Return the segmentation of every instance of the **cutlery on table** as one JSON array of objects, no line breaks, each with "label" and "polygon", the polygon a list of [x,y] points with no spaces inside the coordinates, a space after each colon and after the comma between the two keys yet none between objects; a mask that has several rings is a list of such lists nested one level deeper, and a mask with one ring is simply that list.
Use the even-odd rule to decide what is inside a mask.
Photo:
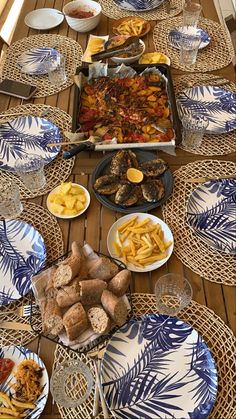
[{"label": "cutlery on table", "polygon": [[0,316],[8,314],[15,314],[21,317],[26,317],[30,315],[32,310],[37,307],[35,306],[37,305],[32,305],[32,307],[29,303],[28,305],[23,305],[19,307],[18,307],[14,310],[0,311]]},{"label": "cutlery on table", "polygon": [[0,323],[0,329],[20,330],[31,331],[32,331],[30,324],[26,324],[18,322],[9,322],[5,321]]},{"label": "cutlery on table", "polygon": [[109,419],[110,417],[106,404],[104,397],[101,383],[98,369],[97,360],[94,360],[94,366],[96,378],[96,383],[98,390],[100,398],[104,419]]},{"label": "cutlery on table", "polygon": [[139,46],[139,38],[136,36],[131,36],[120,46],[118,47],[110,48],[104,51],[91,55],[92,62],[93,61],[100,60],[100,59],[112,57],[118,54],[118,55],[125,52],[130,51],[134,48],[138,48],[136,47]]},{"label": "cutlery on table", "polygon": [[[25,113],[20,113],[14,112],[16,113],[11,113],[4,115],[0,115],[0,125],[8,122],[13,118],[11,117],[18,116],[25,116],[29,115]],[[49,108],[41,112],[38,116],[39,117],[45,117],[51,110],[51,108]],[[5,117],[5,119],[1,119]]]},{"label": "cutlery on table", "polygon": [[236,179],[236,175],[223,175],[221,176],[213,176],[193,178],[190,178],[185,181],[188,183],[204,183],[211,180],[231,179]]},{"label": "cutlery on table", "polygon": [[[99,375],[100,369],[100,362],[105,350],[105,347],[101,348],[103,349],[98,350],[94,349],[96,350],[93,352],[89,352],[89,357],[92,358],[93,362],[96,362],[98,373]],[[94,398],[93,409],[93,415],[95,418],[98,414],[99,400],[99,393],[97,377],[96,372],[95,370],[96,379],[95,384]]]}]

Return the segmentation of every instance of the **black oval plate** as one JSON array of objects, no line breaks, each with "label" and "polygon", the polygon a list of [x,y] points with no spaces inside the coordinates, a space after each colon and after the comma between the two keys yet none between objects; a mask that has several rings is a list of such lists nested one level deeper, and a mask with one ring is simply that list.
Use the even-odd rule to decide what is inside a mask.
[{"label": "black oval plate", "polygon": [[[164,197],[160,200],[156,202],[152,203],[145,203],[138,205],[134,205],[129,207],[125,207],[120,205],[115,204],[107,195],[103,195],[96,192],[93,187],[93,191],[98,201],[106,207],[112,210],[127,214],[135,212],[146,212],[155,208],[163,204],[169,198],[172,193],[173,187],[173,177],[170,169],[167,169],[162,175],[157,178],[163,182],[165,189],[165,193]],[[118,152],[116,151],[104,157],[97,165],[94,170],[92,174],[92,188],[97,178],[107,173],[111,162],[112,157]],[[140,163],[157,158],[156,154],[150,152],[142,151],[137,151],[131,150],[136,154],[137,158]]]}]

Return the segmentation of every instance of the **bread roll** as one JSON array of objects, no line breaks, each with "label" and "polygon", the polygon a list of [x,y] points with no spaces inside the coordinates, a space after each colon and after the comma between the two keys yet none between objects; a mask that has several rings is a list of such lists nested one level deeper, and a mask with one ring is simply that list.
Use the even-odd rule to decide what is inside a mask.
[{"label": "bread roll", "polygon": [[57,269],[57,267],[56,266],[52,266],[50,272],[50,276],[47,285],[45,289],[45,294],[46,298],[53,298],[55,299],[57,295],[58,289],[54,287],[54,276]]},{"label": "bread roll", "polygon": [[99,279],[93,279],[89,280],[81,281],[79,282],[80,288],[80,295],[82,304],[89,305],[97,304],[101,302],[101,296],[104,290],[107,286],[106,282]]},{"label": "bread roll", "polygon": [[118,266],[107,258],[105,257],[101,257],[93,262],[90,266],[89,271],[89,276],[92,278],[97,278],[106,281],[112,278],[118,271]]},{"label": "bread roll", "polygon": [[110,320],[107,314],[102,307],[103,306],[96,306],[90,308],[87,313],[88,314],[88,318],[91,324],[91,326],[95,333],[101,334],[106,333],[109,329],[110,324]]},{"label": "bread roll", "polygon": [[106,288],[118,297],[120,297],[125,294],[130,284],[131,274],[131,273],[129,270],[125,269],[121,271],[110,280],[108,284],[108,288]]},{"label": "bread roll", "polygon": [[43,329],[44,333],[51,334],[55,336],[56,336],[61,332],[63,328],[62,315],[60,308],[55,300],[51,298],[49,298],[41,309],[43,310],[42,315],[43,313]]},{"label": "bread roll", "polygon": [[123,300],[114,295],[113,293],[107,290],[104,290],[102,294],[101,301],[103,307],[106,312],[107,312],[114,322],[116,325],[120,326],[124,324],[126,320],[128,312],[127,308]]},{"label": "bread roll", "polygon": [[80,268],[80,257],[76,256],[72,254],[72,255],[64,260],[58,267],[54,275],[53,280],[54,287],[58,288],[68,284],[69,282],[77,276]]},{"label": "bread roll", "polygon": [[63,287],[57,291],[56,301],[60,307],[64,308],[72,305],[79,301],[80,301],[80,291],[79,278],[77,277],[70,282],[70,284]]},{"label": "bread roll", "polygon": [[57,268],[55,266],[51,266],[51,267],[47,269],[32,277],[32,286],[34,294],[37,300],[42,300],[40,299],[45,298],[45,291],[49,285],[47,284],[51,284],[51,281]]},{"label": "bread roll", "polygon": [[78,302],[68,309],[66,313],[64,314],[63,319],[63,324],[66,330],[67,335],[69,340],[72,341],[76,339],[83,331],[87,329],[88,325],[88,322],[87,315],[81,303],[79,302]]}]

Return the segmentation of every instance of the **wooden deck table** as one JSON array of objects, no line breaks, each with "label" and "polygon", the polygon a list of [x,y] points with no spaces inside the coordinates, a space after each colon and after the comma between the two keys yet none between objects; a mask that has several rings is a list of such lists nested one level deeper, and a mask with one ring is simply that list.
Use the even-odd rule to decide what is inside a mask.
[{"label": "wooden deck table", "polygon": [[[132,281],[132,292],[145,293],[153,293],[154,285],[159,277],[169,272],[181,273],[189,280],[193,288],[193,299],[211,309],[224,320],[235,333],[236,329],[236,288],[217,284],[206,280],[185,267],[173,254],[165,265],[152,273],[134,274]],[[91,204],[85,216],[72,221],[58,220],[64,237],[65,249],[69,250],[73,241],[78,240],[82,243],[84,239],[95,249],[107,254],[106,240],[108,231],[113,222],[121,215],[101,206],[91,193]],[[12,42],[40,32],[29,28],[24,23],[24,16],[32,10],[44,7],[55,8],[61,10],[68,0],[25,0],[14,34]],[[85,186],[91,191],[90,176],[96,164],[103,155],[101,152],[83,152],[77,156],[71,179]],[[58,107],[72,115],[74,86],[55,95],[31,101],[35,103],[45,104]],[[51,374],[54,355],[54,344],[45,338],[33,340],[29,346],[30,349],[38,353],[47,367],[49,375]],[[160,151],[159,156],[167,161],[173,171],[186,164],[201,159],[205,160],[206,156],[195,155],[177,148],[175,157]],[[65,19],[60,26],[44,33],[64,35],[78,41],[85,50],[89,34],[80,34],[70,29]],[[218,17],[212,0],[201,0],[203,11],[203,16],[218,22]],[[55,405],[53,405],[50,393],[47,404],[41,419],[54,419],[61,418]],[[100,24],[92,33],[99,35],[111,34],[112,20],[103,15]],[[0,112],[23,103],[20,99],[10,97],[0,94]],[[232,64],[214,73],[235,81],[233,65]],[[153,50],[152,31],[143,38],[145,42],[147,51]],[[235,161],[235,154],[217,157],[222,160]],[[45,206],[46,196],[31,200],[36,203]],[[151,211],[156,216],[161,217],[161,208]],[[172,76],[184,73],[172,69]],[[152,21],[152,28],[157,23]]]}]

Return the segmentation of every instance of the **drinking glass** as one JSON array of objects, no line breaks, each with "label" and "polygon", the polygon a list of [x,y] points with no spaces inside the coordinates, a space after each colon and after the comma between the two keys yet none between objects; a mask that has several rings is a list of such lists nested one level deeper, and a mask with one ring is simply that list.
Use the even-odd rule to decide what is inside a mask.
[{"label": "drinking glass", "polygon": [[209,125],[209,121],[205,118],[200,116],[188,115],[189,116],[184,116],[181,121],[182,123],[183,128],[182,137],[182,142],[183,146],[194,149],[199,148],[201,145],[203,137],[208,125]]},{"label": "drinking glass", "polygon": [[20,215],[20,214],[23,210],[23,206],[20,200],[20,193],[19,189],[17,185],[8,180],[2,179],[0,182],[0,218],[7,219],[15,218],[16,217]]},{"label": "drinking glass", "polygon": [[200,35],[190,35],[182,33],[181,32],[180,47],[180,61],[181,65],[188,66],[192,66],[196,62],[198,50],[201,42],[201,38]]},{"label": "drinking glass", "polygon": [[191,286],[187,280],[183,276],[174,273],[170,273],[165,275],[158,279],[155,285],[155,292],[156,298],[157,308],[160,313],[172,316],[176,316],[182,309],[188,306],[191,301],[192,297],[192,290]]},{"label": "drinking glass", "polygon": [[202,6],[196,1],[185,1],[184,5],[183,6],[183,26],[188,26],[197,27],[198,20],[201,12]]},{"label": "drinking glass", "polygon": [[50,82],[54,85],[59,85],[63,84],[66,80],[67,78],[65,68],[65,58],[62,54],[58,54],[56,58],[56,60],[54,56],[48,58],[48,59],[45,63],[45,67],[47,71]]},{"label": "drinking glass", "polygon": [[44,173],[44,161],[41,156],[33,155],[26,155],[25,157],[17,159],[15,163],[15,171],[19,176],[26,187],[30,190],[36,190],[40,189],[44,187],[46,183],[46,179]]}]

